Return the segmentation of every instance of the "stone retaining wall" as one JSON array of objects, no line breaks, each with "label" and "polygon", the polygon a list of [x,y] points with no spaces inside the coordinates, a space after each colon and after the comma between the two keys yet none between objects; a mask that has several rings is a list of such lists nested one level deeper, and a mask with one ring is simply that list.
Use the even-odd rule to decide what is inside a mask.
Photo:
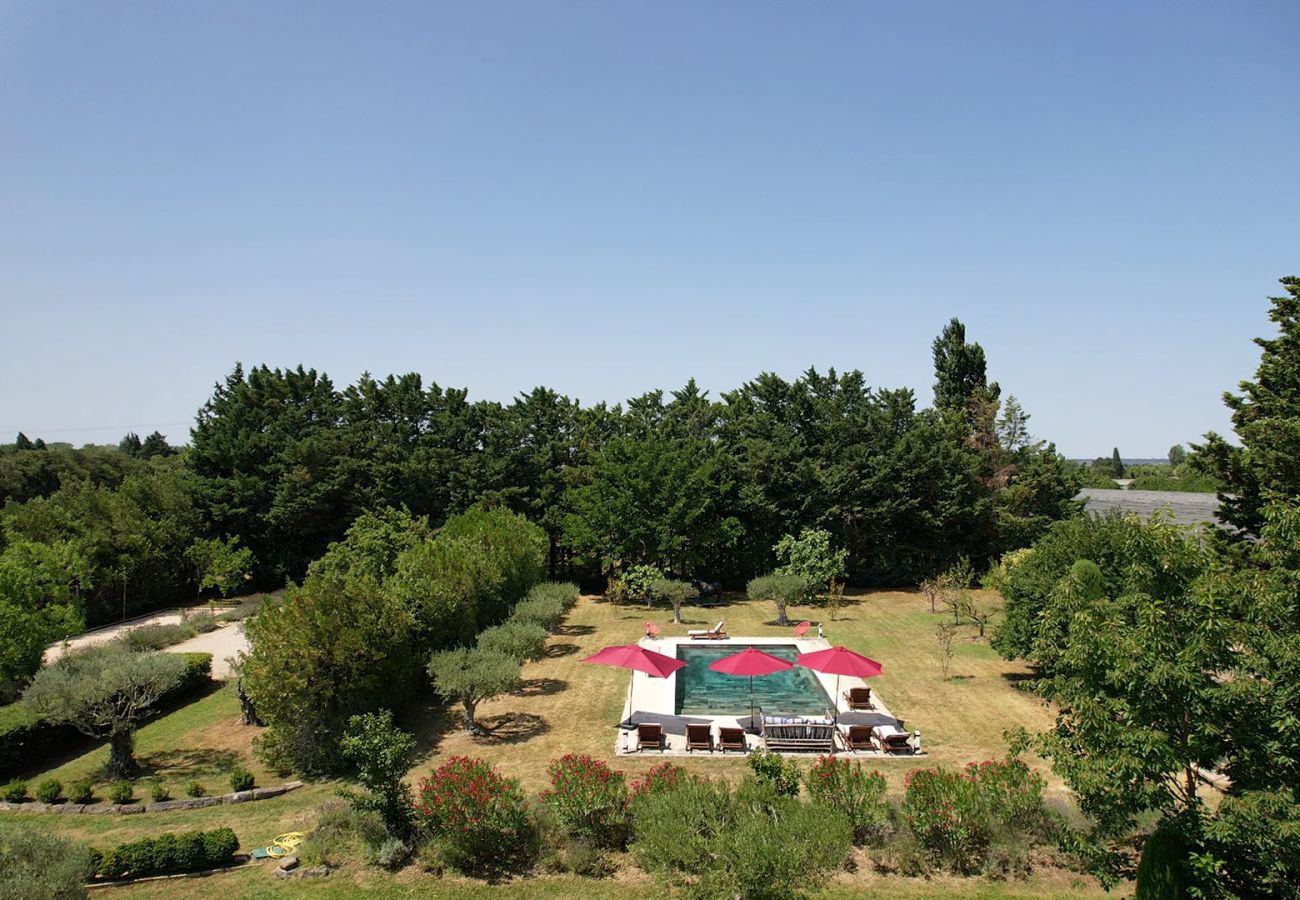
[{"label": "stone retaining wall", "polygon": [[179,799],[144,803],[120,804],[91,804],[27,802],[18,804],[10,803],[0,803],[0,812],[19,812],[73,814],[133,814],[188,809],[197,809],[228,804],[258,801],[278,796],[304,786],[302,781],[292,781],[275,787],[259,788],[217,796]]}]

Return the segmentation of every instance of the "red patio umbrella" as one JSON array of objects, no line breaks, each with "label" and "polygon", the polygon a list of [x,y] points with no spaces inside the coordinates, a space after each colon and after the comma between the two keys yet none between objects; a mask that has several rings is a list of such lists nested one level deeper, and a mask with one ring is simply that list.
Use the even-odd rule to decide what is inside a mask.
[{"label": "red patio umbrella", "polygon": [[[634,644],[607,647],[592,656],[584,658],[581,662],[619,667],[643,672],[652,677],[666,678],[687,664],[683,661],[652,651],[638,645]],[[629,684],[629,722],[633,714],[632,697],[632,684]]]},{"label": "red patio umbrella", "polygon": [[883,670],[881,663],[843,647],[834,647],[829,649],[802,654],[796,658],[795,664],[816,671],[837,676],[835,696],[833,700],[833,708],[838,718],[839,687],[839,676],[848,675],[863,678],[873,677],[881,674]]},{"label": "red patio umbrella", "polygon": [[742,651],[709,664],[708,669],[735,676],[748,676],[750,680],[751,708],[751,728],[754,718],[754,702],[753,677],[767,675],[792,668],[793,663],[766,653],[754,647],[749,647]]}]

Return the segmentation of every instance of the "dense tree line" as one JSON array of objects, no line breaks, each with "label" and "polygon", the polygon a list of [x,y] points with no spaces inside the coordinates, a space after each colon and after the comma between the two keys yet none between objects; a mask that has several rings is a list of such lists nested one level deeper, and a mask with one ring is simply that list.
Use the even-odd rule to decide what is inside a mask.
[{"label": "dense tree line", "polygon": [[[1257,341],[1263,351],[1255,380],[1241,382],[1242,394],[1226,396],[1242,445],[1234,448],[1212,433],[1194,458],[1222,482],[1228,529],[1192,535],[1159,518],[1149,523],[1116,515],[1057,523],[1029,550],[1007,560],[1001,578],[1007,613],[993,643],[1005,655],[1029,660],[1039,673],[1038,690],[1058,705],[1055,728],[1030,740],[1072,788],[1094,828],[1084,845],[1104,874],[1125,871],[1134,833],[1143,821],[1157,824],[1138,869],[1139,897],[1161,882],[1172,890],[1160,896],[1294,897],[1300,880],[1300,549],[1300,443],[1300,279],[1287,278],[1287,296],[1272,299],[1277,336]],[[1206,803],[1206,784],[1224,793],[1221,804]]]},{"label": "dense tree line", "polygon": [[691,381],[672,393],[653,391],[622,404],[588,406],[540,386],[507,404],[470,400],[465,390],[425,384],[418,374],[361,379],[341,391],[315,370],[235,366],[197,415],[190,446],[177,452],[162,434],[126,435],[117,447],[70,448],[20,436],[0,451],[0,618],[32,625],[18,665],[0,672],[0,681],[30,675],[33,649],[83,623],[98,624],[166,605],[214,584],[225,590],[242,583],[239,572],[205,573],[204,567],[251,556],[255,586],[274,587],[297,581],[364,513],[400,508],[436,527],[477,504],[514,510],[543,529],[548,574],[603,585],[604,577],[637,564],[739,586],[775,567],[774,548],[783,536],[823,528],[847,553],[847,577],[858,584],[915,582],[967,557],[975,566],[1035,539],[1051,522],[1074,513],[1078,482],[1051,445],[1030,438],[1025,411],[986,377],[984,352],[954,319],[934,342],[936,408],[918,409],[912,390],[872,388],[860,372],[808,371],[791,382],[768,372],[714,400]]},{"label": "dense tree line", "polygon": [[260,576],[273,583],[297,577],[362,511],[400,505],[436,524],[480,501],[523,513],[547,532],[549,575],[594,577],[637,562],[739,583],[773,566],[772,548],[783,535],[821,526],[849,551],[849,577],[858,583],[913,582],[967,556],[978,563],[1032,540],[1054,520],[1074,513],[1077,484],[1052,446],[1029,438],[1025,414],[1012,397],[1004,405],[984,375],[984,356],[955,319],[935,343],[938,408],[919,410],[910,389],[873,389],[860,373],[808,372],[791,382],[768,372],[714,401],[692,381],[670,395],[657,390],[615,406],[589,406],[540,387],[508,404],[469,400],[465,391],[425,385],[415,373],[378,381],[368,376],[340,392],[325,376],[306,369],[236,368],[199,413],[188,458],[210,531],[241,536],[261,563]]}]

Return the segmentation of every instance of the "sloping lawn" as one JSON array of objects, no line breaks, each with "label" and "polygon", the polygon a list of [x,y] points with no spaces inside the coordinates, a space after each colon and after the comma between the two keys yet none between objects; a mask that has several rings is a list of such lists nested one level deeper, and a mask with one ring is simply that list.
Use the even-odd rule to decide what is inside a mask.
[{"label": "sloping lawn", "polygon": [[[408,712],[404,722],[418,737],[422,753],[410,777],[413,782],[453,755],[482,755],[534,794],[546,787],[549,761],[570,752],[602,757],[635,777],[659,761],[658,755],[613,759],[616,726],[629,682],[627,672],[579,662],[603,646],[638,641],[649,618],[671,636],[724,618],[732,636],[782,636],[791,630],[773,625],[773,605],[734,598],[709,608],[686,606],[683,625],[672,625],[670,610],[614,605],[584,596],[549,642],[544,659],[525,665],[522,684],[514,693],[480,705],[479,719],[492,733],[474,738],[459,730],[461,708],[427,703]],[[925,597],[909,591],[852,593],[832,623],[825,609],[792,608],[790,620],[823,620],[827,638],[882,661],[885,673],[870,682],[893,713],[921,732],[929,758],[872,761],[899,793],[907,770],[921,766],[958,765],[1005,754],[1004,730],[1022,726],[1034,732],[1050,726],[1053,712],[1036,697],[1015,687],[1026,670],[1001,660],[968,624],[955,642],[950,680],[942,679],[935,627],[945,616],[930,613]],[[413,866],[395,875],[356,862],[322,880],[279,882],[265,865],[209,878],[180,882],[187,896],[258,897],[299,896],[346,897],[364,890],[380,897],[477,897],[499,892],[519,897],[626,896],[630,891],[661,892],[657,883],[628,863],[611,880],[597,881],[542,875],[495,886],[464,878],[432,878]],[[187,780],[197,779],[212,793],[226,793],[229,768],[239,764],[253,771],[260,786],[284,781],[261,766],[251,749],[259,729],[240,725],[234,690],[225,687],[144,727],[138,734],[137,757],[150,775],[163,778],[179,797]],[[314,784],[272,800],[186,811],[125,816],[9,814],[13,819],[103,847],[145,835],[230,825],[247,851],[285,831],[311,829],[318,805],[337,794],[336,784]],[[995,883],[976,878],[911,879],[877,875],[866,864],[828,880],[822,896],[955,897],[1097,897],[1103,894],[1090,878],[1048,869],[1023,882]],[[748,769],[741,757],[673,759],[695,774],[738,779]],[[66,782],[100,772],[106,760],[106,747],[60,765],[50,773]],[[178,882],[163,881],[113,891],[117,896],[175,896]],[[1030,761],[1046,776],[1053,794],[1065,791],[1039,759]]]},{"label": "sloping lawn", "polygon": [[[790,635],[791,629],[774,625],[774,605],[738,598],[710,608],[684,607],[682,625],[672,625],[671,610],[615,605],[584,596],[549,644],[546,659],[525,666],[523,684],[515,693],[480,705],[478,719],[494,732],[489,737],[471,737],[459,729],[460,707],[426,709],[411,720],[428,752],[413,774],[426,774],[451,755],[482,755],[534,792],[545,788],[548,760],[573,751],[612,759],[618,721],[627,691],[629,674],[622,670],[582,664],[580,659],[608,645],[636,642],[643,634],[646,619],[657,623],[667,637],[723,619],[732,637]],[[955,642],[949,681],[942,678],[935,628],[946,616],[929,612],[928,600],[914,592],[878,591],[850,595],[832,623],[826,609],[797,607],[789,610],[790,621],[823,621],[826,639],[880,660],[885,673],[869,682],[894,714],[922,733],[926,759],[895,758],[874,762],[898,791],[909,768],[964,764],[1005,754],[1004,730],[1022,726],[1035,732],[1051,726],[1052,712],[1038,697],[1015,686],[1027,673],[1023,666],[1002,660],[977,634],[976,626],[964,624]],[[675,760],[697,774],[736,776],[747,770],[742,758],[707,758]],[[619,758],[614,765],[632,773],[644,772],[659,760],[652,752],[643,758]],[[1055,791],[1062,786],[1041,761],[1032,760]],[[991,603],[994,595],[977,592],[982,602]]]}]

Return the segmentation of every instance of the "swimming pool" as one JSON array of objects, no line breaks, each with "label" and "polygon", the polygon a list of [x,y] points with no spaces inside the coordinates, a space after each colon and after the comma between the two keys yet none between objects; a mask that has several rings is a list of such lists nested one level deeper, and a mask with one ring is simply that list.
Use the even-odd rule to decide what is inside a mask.
[{"label": "swimming pool", "polygon": [[[687,664],[676,673],[675,712],[680,715],[723,715],[748,716],[750,708],[750,679],[712,671],[708,667],[711,663],[744,650],[746,645],[729,644],[725,647],[677,645],[676,656]],[[753,679],[754,703],[768,715],[822,716],[831,707],[830,699],[813,672],[800,666]],[[800,652],[795,645],[753,645],[766,653],[793,662]]]}]

